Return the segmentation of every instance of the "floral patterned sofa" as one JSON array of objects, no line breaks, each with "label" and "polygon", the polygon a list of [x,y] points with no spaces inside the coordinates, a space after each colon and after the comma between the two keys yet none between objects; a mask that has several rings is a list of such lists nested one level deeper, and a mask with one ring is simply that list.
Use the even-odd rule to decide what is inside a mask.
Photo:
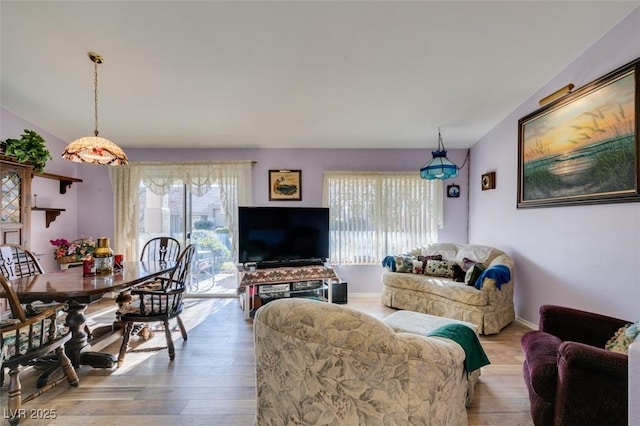
[{"label": "floral patterned sofa", "polygon": [[330,425],[405,424],[442,426],[467,425],[467,416],[465,405],[468,382],[465,370],[465,352],[459,344],[449,339],[396,331],[384,322],[364,313],[341,306],[307,299],[291,298],[273,301],[257,310],[254,321],[255,353],[257,389],[257,412],[255,425]]},{"label": "floral patterned sofa", "polygon": [[516,319],[513,300],[515,268],[512,258],[501,250],[490,246],[449,243],[436,243],[427,247],[416,250],[407,255],[395,256],[387,256],[383,262],[386,269],[382,276],[383,287],[382,302],[386,306],[451,318],[468,322],[476,325],[480,334],[495,334]]}]

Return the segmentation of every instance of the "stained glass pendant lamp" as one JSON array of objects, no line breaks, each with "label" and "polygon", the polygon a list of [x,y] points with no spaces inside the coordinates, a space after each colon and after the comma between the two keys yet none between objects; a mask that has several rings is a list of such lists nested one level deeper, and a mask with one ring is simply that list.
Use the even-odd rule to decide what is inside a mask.
[{"label": "stained glass pendant lamp", "polygon": [[434,151],[432,151],[432,159],[420,169],[420,174],[421,178],[430,180],[439,179],[443,180],[457,177],[459,168],[446,157],[447,151],[445,150],[440,131],[439,129],[438,134],[438,148]]},{"label": "stained glass pendant lamp", "polygon": [[98,136],[98,94],[97,83],[98,79],[97,66],[104,61],[102,56],[94,52],[88,52],[89,57],[94,64],[94,117],[95,121],[94,136],[83,137],[72,142],[68,145],[61,157],[71,161],[102,165],[126,165],[128,162],[127,156],[119,146],[107,139]]}]

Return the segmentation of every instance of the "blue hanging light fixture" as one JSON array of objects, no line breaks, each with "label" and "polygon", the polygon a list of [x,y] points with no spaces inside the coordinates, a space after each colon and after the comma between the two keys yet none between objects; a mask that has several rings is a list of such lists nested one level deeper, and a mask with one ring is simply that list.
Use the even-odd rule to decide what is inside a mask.
[{"label": "blue hanging light fixture", "polygon": [[446,157],[447,152],[445,149],[441,136],[440,129],[438,129],[438,146],[436,150],[431,152],[433,157],[428,163],[421,167],[420,172],[421,178],[430,180],[439,179],[443,180],[457,177],[459,168]]}]

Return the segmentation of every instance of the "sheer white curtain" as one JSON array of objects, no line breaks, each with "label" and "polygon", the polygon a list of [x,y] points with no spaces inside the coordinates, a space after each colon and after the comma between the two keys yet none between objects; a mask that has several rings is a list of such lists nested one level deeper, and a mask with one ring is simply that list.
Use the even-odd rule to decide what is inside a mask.
[{"label": "sheer white curtain", "polygon": [[137,259],[138,255],[137,239],[138,231],[139,187],[141,181],[152,192],[159,195],[167,194],[172,184],[182,182],[194,195],[204,195],[212,184],[218,184],[221,191],[221,199],[231,236],[233,258],[237,258],[237,214],[239,205],[252,205],[251,171],[252,161],[235,161],[233,162],[199,163],[130,163],[125,166],[113,167],[109,169],[114,193],[114,236],[113,247],[119,252],[123,253],[126,259]]},{"label": "sheer white curtain", "polygon": [[324,172],[323,197],[324,205],[330,207],[330,251],[331,261],[340,264],[370,264],[380,262],[384,256],[394,253],[401,253],[437,241],[439,228],[443,226],[443,185],[441,180],[429,181],[421,179],[416,172],[332,172]]}]

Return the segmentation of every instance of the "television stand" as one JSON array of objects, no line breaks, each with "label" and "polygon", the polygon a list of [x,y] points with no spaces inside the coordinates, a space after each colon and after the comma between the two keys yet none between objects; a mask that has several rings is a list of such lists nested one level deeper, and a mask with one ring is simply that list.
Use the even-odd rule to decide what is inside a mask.
[{"label": "television stand", "polygon": [[[270,268],[239,272],[239,283],[237,292],[239,296],[245,319],[250,319],[257,308],[272,300],[288,297],[307,297],[332,302],[332,284],[340,283],[340,279],[332,268],[324,265],[310,265],[308,266]],[[327,295],[325,299],[325,289]]]}]

